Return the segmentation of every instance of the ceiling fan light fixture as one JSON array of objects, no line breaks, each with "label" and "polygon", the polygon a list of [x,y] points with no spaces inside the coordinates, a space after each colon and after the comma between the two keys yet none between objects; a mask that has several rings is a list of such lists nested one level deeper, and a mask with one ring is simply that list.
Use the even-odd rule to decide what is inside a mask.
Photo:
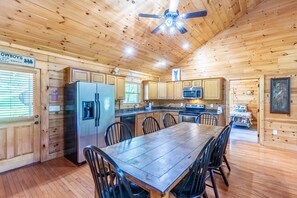
[{"label": "ceiling fan light fixture", "polygon": [[174,21],[172,17],[170,16],[171,17],[167,17],[165,20],[165,24],[167,27],[171,27],[173,25],[173,21]]},{"label": "ceiling fan light fixture", "polygon": [[173,34],[176,32],[176,29],[173,25],[172,27],[170,27],[169,31],[172,35]]}]

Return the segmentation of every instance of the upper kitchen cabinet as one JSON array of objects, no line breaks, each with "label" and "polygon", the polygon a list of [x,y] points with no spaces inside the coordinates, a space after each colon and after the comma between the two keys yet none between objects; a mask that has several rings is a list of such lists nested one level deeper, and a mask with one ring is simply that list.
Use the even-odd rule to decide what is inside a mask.
[{"label": "upper kitchen cabinet", "polygon": [[124,100],[125,98],[125,77],[119,76],[117,76],[116,82],[117,80],[116,87],[116,98],[119,100]]},{"label": "upper kitchen cabinet", "polygon": [[167,99],[178,100],[183,98],[182,93],[183,85],[182,81],[178,81],[174,82],[167,82]]},{"label": "upper kitchen cabinet", "polygon": [[99,73],[91,72],[91,82],[98,83],[103,83],[104,85],[105,81],[105,74]]},{"label": "upper kitchen cabinet", "polygon": [[183,88],[187,88],[192,87],[192,81],[184,81],[182,82]]},{"label": "upper kitchen cabinet", "polygon": [[145,81],[143,82],[144,94],[144,100],[154,100],[158,99],[158,83],[153,81]]},{"label": "upper kitchen cabinet", "polygon": [[192,83],[192,87],[202,87],[202,80],[193,80]]},{"label": "upper kitchen cabinet", "polygon": [[167,99],[167,83],[163,82],[158,82],[158,99]]},{"label": "upper kitchen cabinet", "polygon": [[115,85],[115,98],[118,100],[124,100],[125,98],[125,77],[121,76],[106,75],[106,84]]},{"label": "upper kitchen cabinet", "polygon": [[203,99],[206,100],[220,100],[222,99],[223,87],[223,80],[221,79],[204,79],[203,82]]},{"label": "upper kitchen cabinet", "polygon": [[80,70],[69,67],[67,69],[66,67],[67,78],[67,82],[74,82],[79,81],[86,82],[90,82],[91,71],[90,73],[90,71]]}]

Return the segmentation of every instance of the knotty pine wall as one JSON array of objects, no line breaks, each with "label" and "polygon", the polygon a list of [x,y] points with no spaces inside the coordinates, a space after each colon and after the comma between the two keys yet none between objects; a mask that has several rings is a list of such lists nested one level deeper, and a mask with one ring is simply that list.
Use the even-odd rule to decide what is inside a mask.
[{"label": "knotty pine wall", "polygon": [[[101,64],[83,60],[60,55],[43,51],[33,49],[0,41],[0,47],[1,51],[4,51],[18,54],[32,56],[36,58],[36,68],[41,70],[41,143],[41,161],[44,161],[58,157],[63,156],[64,138],[63,130],[64,108],[63,100],[64,88],[66,81],[66,74],[64,69],[69,66],[87,70],[110,74],[113,67]],[[126,76],[126,81],[139,82],[139,83],[143,80],[158,80],[159,76],[152,75],[123,69],[121,69],[121,75]],[[49,112],[47,108],[51,105],[58,105],[62,108],[60,112]],[[58,89],[58,99],[52,99],[51,94],[53,89]],[[130,106],[121,104],[121,108],[129,108]],[[117,103],[115,107],[119,107]]]},{"label": "knotty pine wall", "polygon": [[[181,68],[181,76],[182,80],[208,77],[225,77],[228,85],[230,79],[243,79],[258,78],[263,74],[265,79],[264,124],[263,144],[266,145],[288,149],[297,150],[297,116],[296,112],[297,92],[296,76],[297,70],[297,0],[265,0],[249,13],[238,20],[233,26],[219,34],[205,45],[197,50],[175,66]],[[291,88],[291,115],[273,114],[269,113],[270,109],[269,98],[271,77],[286,77],[291,76],[292,85]],[[166,76],[162,76],[162,80],[171,80],[170,71],[168,71]],[[272,129],[278,130],[278,135],[272,135]]]}]

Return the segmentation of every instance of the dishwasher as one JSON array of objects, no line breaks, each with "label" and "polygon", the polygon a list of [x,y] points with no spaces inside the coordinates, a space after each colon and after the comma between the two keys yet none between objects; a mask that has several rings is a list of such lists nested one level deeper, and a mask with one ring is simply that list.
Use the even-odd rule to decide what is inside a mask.
[{"label": "dishwasher", "polygon": [[120,121],[126,124],[130,129],[133,137],[135,137],[135,115],[124,115],[126,116],[121,116],[120,119]]}]

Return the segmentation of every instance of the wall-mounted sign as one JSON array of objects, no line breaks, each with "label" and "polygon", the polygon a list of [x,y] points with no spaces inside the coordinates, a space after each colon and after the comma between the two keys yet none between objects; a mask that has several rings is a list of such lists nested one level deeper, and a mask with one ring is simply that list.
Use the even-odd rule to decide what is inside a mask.
[{"label": "wall-mounted sign", "polygon": [[26,56],[19,55],[11,53],[0,51],[0,63],[9,64],[24,66],[29,67],[35,67],[35,58]]}]

